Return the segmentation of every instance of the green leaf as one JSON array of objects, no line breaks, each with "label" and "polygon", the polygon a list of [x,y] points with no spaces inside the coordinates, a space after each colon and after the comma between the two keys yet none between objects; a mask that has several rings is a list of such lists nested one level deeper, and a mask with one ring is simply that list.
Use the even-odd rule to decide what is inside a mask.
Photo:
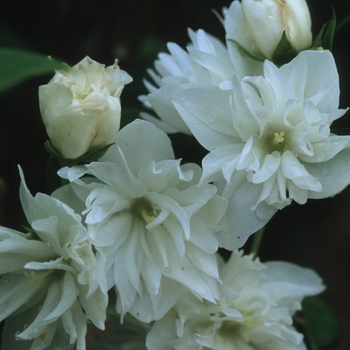
[{"label": "green leaf", "polygon": [[298,53],[294,47],[292,45],[288,39],[286,34],[285,31],[284,31],[280,40],[276,47],[275,51],[273,55],[273,61],[276,65],[280,66],[291,61],[294,57],[296,57]]},{"label": "green leaf", "polygon": [[336,16],[334,10],[333,11],[332,19],[328,22],[323,25],[320,31],[316,37],[313,44],[313,49],[319,49],[317,48],[327,49],[331,51],[332,51],[333,41],[334,35],[336,28]]},{"label": "green leaf", "polygon": [[12,48],[0,48],[0,93],[17,85],[29,78],[40,75],[52,72],[53,73],[55,69],[63,69],[67,67],[60,62],[47,57],[41,54],[25,50]]},{"label": "green leaf", "polygon": [[334,11],[333,9],[333,13],[331,21],[328,23],[323,36],[322,41],[322,47],[331,51],[332,51],[333,42],[334,34],[336,26],[336,16]]},{"label": "green leaf", "polygon": [[319,32],[316,37],[313,43],[312,48],[313,49],[322,48],[322,38],[324,34],[324,32],[328,24],[328,22],[324,24]]},{"label": "green leaf", "polygon": [[329,306],[320,299],[315,297],[305,297],[302,303],[302,309],[303,325],[305,329],[305,339],[309,346],[309,350],[326,350],[336,345],[339,340],[341,335],[341,331],[339,323]]}]

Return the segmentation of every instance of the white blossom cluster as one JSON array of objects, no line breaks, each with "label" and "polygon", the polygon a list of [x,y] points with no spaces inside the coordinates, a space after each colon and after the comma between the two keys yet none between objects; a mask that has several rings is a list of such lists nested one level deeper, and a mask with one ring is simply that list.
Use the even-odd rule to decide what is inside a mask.
[{"label": "white blossom cluster", "polygon": [[[33,197],[28,190],[21,170],[20,199],[30,227],[25,234],[0,226],[0,320],[6,319],[1,348],[29,350],[86,349],[85,338],[88,322],[104,330],[110,295],[115,292],[114,316],[122,325],[106,342],[107,349],[150,350],[299,350],[306,349],[302,335],[293,327],[293,315],[300,309],[303,298],[321,293],[325,289],[321,278],[312,270],[284,262],[262,262],[252,254],[245,256],[242,249],[248,237],[266,224],[276,212],[294,201],[304,205],[309,198],[318,199],[335,195],[350,183],[350,137],[334,135],[330,129],[332,122],[347,112],[338,108],[340,90],[337,69],[332,54],[326,50],[311,50],[311,20],[304,0],[276,1],[234,0],[228,9],[224,9],[222,21],[226,32],[225,44],[201,30],[189,32],[191,42],[186,51],[173,43],[168,44],[169,53],[161,53],[153,70],[148,70],[153,82],[144,82],[150,94],[139,97],[149,112],[120,130],[120,93],[131,78],[116,65],[107,68],[88,58],[64,72],[58,72],[49,84],[40,88],[40,107],[53,145],[63,158],[76,158],[113,142],[105,154],[92,162],[61,168],[58,173],[65,184],[50,195],[39,193]],[[176,158],[167,133],[180,132],[193,135],[208,152],[201,164],[183,163]],[[282,34],[298,53],[290,62],[280,65],[274,64],[275,51]],[[226,263],[217,252],[220,247],[233,252]],[[274,26],[260,23],[262,18],[274,18]]]}]

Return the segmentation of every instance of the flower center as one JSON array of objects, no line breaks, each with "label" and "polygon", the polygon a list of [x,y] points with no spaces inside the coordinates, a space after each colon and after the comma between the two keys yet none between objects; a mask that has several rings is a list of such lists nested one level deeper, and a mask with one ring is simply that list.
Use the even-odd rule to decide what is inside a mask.
[{"label": "flower center", "polygon": [[[241,320],[237,319],[236,320],[232,319],[221,321],[221,325],[218,329],[218,331],[221,336],[230,337],[235,336],[236,332],[240,332],[242,328],[248,328],[252,326],[252,320],[251,313],[247,310],[243,310],[243,311],[236,309],[236,310],[240,312],[241,316]],[[221,317],[225,317],[226,318],[227,316],[221,313]],[[234,304],[232,304],[232,307],[235,308]]]},{"label": "flower center", "polygon": [[79,91],[75,92],[75,99],[80,100],[85,100],[85,99],[89,94],[93,92],[93,90],[91,86],[86,89],[84,90],[86,91]]},{"label": "flower center", "polygon": [[286,137],[285,132],[282,131],[278,132],[268,133],[265,139],[265,146],[269,154],[275,151],[282,153],[286,150],[286,144],[287,146],[285,135]]},{"label": "flower center", "polygon": [[153,207],[150,201],[145,198],[139,198],[133,203],[131,207],[131,211],[135,216],[149,224],[153,222],[159,214]]},{"label": "flower center", "polygon": [[46,330],[38,337],[43,341],[44,341],[48,333],[48,331]]},{"label": "flower center", "polygon": [[47,271],[40,274],[38,274],[34,271],[33,270],[29,271],[25,271],[24,274],[25,276],[33,281],[32,289],[34,289],[36,284],[41,280],[42,280],[54,272],[56,271],[53,269],[50,270],[47,270]]},{"label": "flower center", "polygon": [[222,336],[229,337],[234,335],[236,331],[238,331],[239,328],[247,327],[251,327],[252,325],[251,321],[243,319],[242,322],[231,320],[227,320],[222,322],[220,327],[218,330],[218,331]]},{"label": "flower center", "polygon": [[284,132],[280,132],[280,133],[275,132],[274,135],[273,143],[274,145],[278,145],[279,143],[284,142]]},{"label": "flower center", "polygon": [[244,326],[245,325],[241,322],[238,322],[230,320],[226,320],[228,321],[223,321],[218,331],[221,335],[228,335],[226,336],[232,335],[233,332],[240,327]]}]

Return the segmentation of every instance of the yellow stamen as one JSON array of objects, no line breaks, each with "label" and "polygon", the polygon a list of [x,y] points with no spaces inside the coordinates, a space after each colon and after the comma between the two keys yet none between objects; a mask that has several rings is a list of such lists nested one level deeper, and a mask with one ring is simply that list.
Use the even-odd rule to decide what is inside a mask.
[{"label": "yellow stamen", "polygon": [[219,330],[221,333],[225,333],[229,335],[233,333],[237,328],[244,327],[250,327],[252,326],[252,322],[248,319],[248,320],[244,318],[243,319],[241,322],[230,320],[223,321],[219,329]]},{"label": "yellow stamen", "polygon": [[282,131],[279,133],[275,132],[274,135],[273,143],[276,145],[279,143],[284,142],[284,137],[285,133]]},{"label": "yellow stamen", "polygon": [[[151,223],[156,219],[159,214],[156,209],[154,209],[150,201],[147,199],[143,197],[144,198],[139,198],[132,204],[131,208],[130,208],[133,214],[134,215],[146,223],[147,225]],[[152,229],[148,231],[152,232]]]},{"label": "yellow stamen", "polygon": [[148,224],[152,223],[156,218],[156,216],[154,216],[154,212],[151,212],[144,207],[142,207],[140,211],[140,213],[142,217],[146,222]]},{"label": "yellow stamen", "polygon": [[25,276],[33,281],[32,289],[34,289],[35,285],[41,280],[48,276],[56,270],[48,270],[45,272],[41,274],[37,275],[35,271],[31,270],[32,271],[25,271],[24,274]]},{"label": "yellow stamen", "polygon": [[48,333],[48,331],[46,330],[38,337],[43,341],[44,341]]}]

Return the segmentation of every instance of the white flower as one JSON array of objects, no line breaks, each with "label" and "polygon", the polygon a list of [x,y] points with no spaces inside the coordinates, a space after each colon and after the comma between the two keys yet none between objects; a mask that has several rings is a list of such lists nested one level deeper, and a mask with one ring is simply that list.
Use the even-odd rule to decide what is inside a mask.
[{"label": "white flower", "polygon": [[309,10],[305,0],[242,0],[242,2],[234,0],[231,4],[228,10],[225,10],[225,22],[226,36],[228,41],[232,41],[239,45],[250,54],[258,58],[267,58],[272,60],[277,46],[282,37],[283,32],[294,49],[298,52],[309,48],[312,42],[311,21]]},{"label": "white flower", "polygon": [[240,53],[239,50],[228,52],[226,46],[216,38],[206,33],[202,29],[195,32],[189,29],[188,33],[192,43],[187,46],[187,52],[182,49],[175,43],[168,43],[168,49],[171,54],[164,53],[160,53],[155,63],[155,70],[149,69],[148,72],[154,81],[155,86],[145,80],[145,84],[150,94],[147,96],[140,96],[140,99],[146,107],[154,109],[154,110],[161,120],[156,119],[148,114],[141,114],[144,118],[149,120],[164,130],[169,133],[178,131],[189,134],[191,133],[187,126],[181,119],[173,105],[172,98],[177,92],[184,90],[190,87],[214,85],[217,86],[227,81],[231,81],[233,75],[238,72],[238,74],[248,71],[252,74],[261,70],[253,67],[261,67],[261,62],[247,62]]},{"label": "white flower", "polygon": [[176,306],[161,320],[156,322],[147,337],[147,349],[158,350],[184,349],[193,350],[213,349],[218,350],[306,350],[302,335],[296,331],[292,324],[292,317],[296,311],[301,309],[301,302],[304,297],[315,295],[323,291],[322,281],[314,271],[288,263],[280,262],[271,262],[263,264],[258,261],[252,261],[250,256],[242,256],[240,252],[235,251],[228,262],[220,269],[220,277],[224,283],[221,292],[221,300],[216,305],[206,301],[202,302],[187,296],[179,301]]},{"label": "white flower", "polygon": [[233,235],[222,237],[221,245],[230,250],[242,246],[249,235],[264,225],[278,209],[283,208],[294,200],[300,204],[304,204],[308,198],[323,198],[335,195],[349,185],[350,155],[349,145],[350,137],[334,135],[329,131],[333,121],[343,115],[346,111],[338,109],[339,93],[338,75],[333,57],[329,51],[303,51],[293,60],[279,69],[267,59],[264,64],[264,76],[247,77],[241,80],[233,79],[232,88],[224,91],[216,87],[186,89],[186,93],[179,93],[174,99],[175,105],[180,114],[200,143],[211,152],[203,159],[203,173],[202,182],[220,180],[216,183],[221,189],[221,194],[231,200],[227,214],[228,224],[233,230]]},{"label": "white flower", "polygon": [[28,349],[56,349],[59,344],[65,349],[73,349],[76,343],[77,349],[85,349],[86,324],[89,319],[98,328],[103,329],[108,298],[104,272],[104,259],[98,252],[95,257],[86,229],[81,222],[81,217],[65,204],[49,196],[39,193],[33,198],[30,194],[21,175],[22,181],[20,193],[22,205],[29,223],[34,232],[25,234],[0,226],[0,320],[7,318],[5,330],[2,336],[4,349],[16,349],[16,341],[32,340],[32,344],[28,343]]},{"label": "white flower", "polygon": [[[115,285],[118,294],[117,311],[123,315],[128,311],[135,317],[145,322],[161,318],[175,302],[181,288],[187,288],[198,297],[214,301],[217,295],[217,281],[218,275],[215,254],[218,247],[214,236],[220,228],[218,224],[226,210],[227,202],[215,194],[217,189],[212,185],[197,186],[201,173],[200,168],[194,164],[180,165],[180,160],[175,160],[170,141],[166,134],[148,122],[137,120],[121,130],[115,138],[115,143],[101,159],[88,165],[61,169],[60,174],[73,182],[72,187],[75,192],[86,204],[86,222],[95,247],[103,253],[107,260],[107,271],[109,278],[109,287]],[[85,178],[77,179],[86,174],[93,175]]]},{"label": "white flower", "polygon": [[116,61],[114,65],[107,67],[87,57],[71,68],[57,72],[48,84],[39,87],[39,103],[43,121],[52,144],[61,154],[64,158],[73,159],[80,157],[91,149],[107,144],[119,130],[121,109],[120,98],[124,85],[129,83],[133,80],[127,73],[119,69]]}]

